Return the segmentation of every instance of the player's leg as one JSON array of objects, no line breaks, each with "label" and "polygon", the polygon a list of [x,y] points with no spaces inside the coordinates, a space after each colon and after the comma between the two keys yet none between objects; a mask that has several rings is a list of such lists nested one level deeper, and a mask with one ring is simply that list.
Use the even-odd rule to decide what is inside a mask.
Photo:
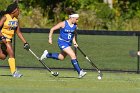
[{"label": "player's leg", "polygon": [[0,59],[3,60],[7,57],[6,47],[5,44],[1,43],[0,44]]},{"label": "player's leg", "polygon": [[16,70],[15,65],[15,60],[13,50],[10,42],[7,42],[6,47],[7,45],[7,52],[9,55],[9,59],[8,60],[11,71],[12,75]]},{"label": "player's leg", "polygon": [[59,55],[58,58],[60,60],[64,60],[67,55],[63,50]]},{"label": "player's leg", "polygon": [[11,72],[13,76],[13,77],[17,77],[17,78],[22,76],[22,74],[20,74],[16,71],[15,60],[16,62],[14,55],[14,53],[11,42],[7,42],[6,46],[7,48],[7,52],[9,56],[8,62],[10,67]]},{"label": "player's leg", "polygon": [[63,60],[67,55],[66,53],[62,51],[61,53],[50,53],[46,50],[45,50],[40,59],[42,60],[46,58],[51,58],[59,60]]},{"label": "player's leg", "polygon": [[40,58],[42,60],[46,59],[44,58],[49,58],[58,59],[58,57],[59,53],[50,53],[46,50],[45,50]]},{"label": "player's leg", "polygon": [[86,75],[86,74],[87,73],[82,70],[81,69],[79,65],[75,54],[71,47],[69,47],[71,46],[67,47],[64,49],[63,50],[64,52],[68,54],[71,58],[71,62],[75,69],[78,73],[79,74],[79,78],[81,78]]},{"label": "player's leg", "polygon": [[[51,58],[59,60],[63,60],[67,55],[66,53],[62,51],[61,53],[49,53],[46,49],[40,58],[42,60],[46,58]],[[59,39],[58,43],[58,47],[59,45],[60,50],[64,50],[62,49],[65,48],[65,42],[64,41],[60,41]],[[67,45],[66,46],[67,48]]]},{"label": "player's leg", "polygon": [[76,58],[76,56],[74,52],[70,46],[62,50],[64,51],[64,52],[68,54],[71,58],[71,60],[72,64],[78,73],[79,74],[81,69]]}]

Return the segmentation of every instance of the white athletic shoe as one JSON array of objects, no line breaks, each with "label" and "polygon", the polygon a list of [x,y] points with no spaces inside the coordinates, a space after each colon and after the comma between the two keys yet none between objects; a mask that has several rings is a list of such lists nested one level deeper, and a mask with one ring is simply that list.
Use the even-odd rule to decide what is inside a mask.
[{"label": "white athletic shoe", "polygon": [[12,75],[13,77],[18,78],[22,77],[24,75],[21,74],[17,71],[15,71]]},{"label": "white athletic shoe", "polygon": [[40,60],[43,60],[48,57],[45,56],[49,53],[47,52],[49,51],[45,50],[40,58]]},{"label": "white athletic shoe", "polygon": [[85,72],[82,70],[81,69],[79,76],[78,77],[79,79],[85,76],[87,72]]}]

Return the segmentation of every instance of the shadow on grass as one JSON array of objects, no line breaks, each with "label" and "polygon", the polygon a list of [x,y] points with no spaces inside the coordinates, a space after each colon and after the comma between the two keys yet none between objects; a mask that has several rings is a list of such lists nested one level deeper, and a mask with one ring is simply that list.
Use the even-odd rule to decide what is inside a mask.
[{"label": "shadow on grass", "polygon": [[58,78],[78,78],[76,77],[72,77],[65,76],[61,77]]},{"label": "shadow on grass", "polygon": [[10,76],[11,77],[13,75],[0,75],[1,76]]}]

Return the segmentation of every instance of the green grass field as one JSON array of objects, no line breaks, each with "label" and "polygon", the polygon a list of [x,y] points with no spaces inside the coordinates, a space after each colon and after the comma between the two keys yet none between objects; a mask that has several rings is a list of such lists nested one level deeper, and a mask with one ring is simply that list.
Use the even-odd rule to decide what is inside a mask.
[{"label": "green grass field", "polygon": [[[125,72],[119,73],[107,72],[103,72],[103,79],[98,81],[97,76],[97,72],[91,72],[91,70],[87,70],[88,73],[87,76],[82,79],[77,79],[78,76],[76,72],[72,70],[66,70],[66,71],[58,69],[59,74],[60,73],[59,77],[54,77],[49,74],[45,69],[31,69],[19,68],[20,72],[24,75],[24,77],[16,79],[17,78],[11,78],[9,69],[5,68],[0,68],[0,93],[55,93],[108,93],[140,93],[140,75],[135,73],[129,73]],[[133,36],[103,36],[83,35],[79,35],[78,37],[78,41],[79,45],[83,51],[87,54],[88,57],[92,59],[97,66],[99,68],[103,70],[117,70],[132,71],[136,71],[137,69],[137,57],[133,58],[129,56],[129,50],[137,50],[137,37]],[[50,52],[60,52],[60,51],[57,46],[57,39],[58,35],[56,33],[53,37],[53,45],[49,45],[48,42],[48,34],[34,33],[24,33],[24,35],[27,40],[30,44],[31,45],[31,49],[40,57],[44,50],[46,49]],[[23,43],[18,39],[17,38],[16,47],[16,64],[17,66],[28,67],[43,67],[33,55],[29,52],[23,49]],[[58,61],[50,59],[45,60],[46,63],[49,67],[54,68],[73,68],[71,64],[70,59],[68,56],[64,61]],[[77,55],[80,66],[84,69],[93,69],[93,67],[88,64],[83,56],[78,52],[77,51]],[[2,61],[0,65],[3,66],[8,65],[7,60],[3,61]]]},{"label": "green grass field", "polygon": [[[86,54],[90,59],[94,61],[94,62],[98,67],[102,69],[119,70],[132,70],[136,71],[137,69],[137,57],[133,58],[129,56],[129,51],[132,50],[137,50],[137,45],[138,47],[137,41],[137,37],[135,36],[111,36],[85,35],[78,35],[78,43],[80,47]],[[46,49],[50,52],[60,52],[60,51],[57,45],[57,40],[58,34],[54,34],[53,39],[53,45],[48,44],[48,34],[44,33],[25,33],[24,35],[27,40],[30,44],[31,45],[31,49],[40,57],[45,49]],[[41,66],[40,63],[36,62],[36,59],[27,51],[23,49],[23,45],[22,42],[18,42],[20,41],[17,37],[16,49],[16,53],[17,65],[20,66],[34,66],[36,67]],[[49,67],[66,68],[72,68],[71,62],[69,57],[65,57],[67,58],[63,61],[58,61],[50,59],[47,60],[47,64]],[[82,68],[88,68],[92,69],[92,67],[88,64],[83,56],[78,51],[77,56],[78,56],[78,60]]]},{"label": "green grass field", "polygon": [[10,76],[9,75],[9,69],[3,68],[1,68],[0,71],[0,93],[140,93],[140,77],[138,74],[130,73],[119,73],[103,72],[104,75],[103,76],[102,80],[98,80],[97,77],[97,72],[86,71],[88,72],[86,76],[85,77],[81,79],[77,79],[77,74],[75,71],[71,70],[56,70],[56,69],[53,71],[57,71],[60,73],[58,77],[55,77],[51,76],[51,74],[44,69],[19,69],[22,74],[24,74],[25,75],[21,78],[13,78]]}]

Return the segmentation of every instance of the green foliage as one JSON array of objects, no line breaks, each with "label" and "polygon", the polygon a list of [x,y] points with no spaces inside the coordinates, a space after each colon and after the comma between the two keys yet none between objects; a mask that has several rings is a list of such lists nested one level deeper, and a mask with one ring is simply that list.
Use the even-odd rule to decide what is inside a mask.
[{"label": "green foliage", "polygon": [[[0,13],[2,11],[6,11],[6,7],[11,3],[12,3],[12,0],[0,0]],[[0,20],[2,16],[4,16],[0,14]]]},{"label": "green foliage", "polygon": [[[106,19],[111,20],[114,16],[114,11],[109,8],[107,4],[99,3],[97,4],[96,5],[96,13],[98,17],[102,19]],[[101,6],[102,6],[102,7],[101,8]]]},{"label": "green foliage", "polygon": [[[103,3],[103,0],[19,0],[19,5],[21,12],[20,16],[21,24],[22,27],[40,27],[38,28],[50,27],[55,24],[68,18],[68,15],[66,11],[67,8],[71,8],[80,14],[80,19],[78,25],[79,29],[86,29],[105,30],[139,30],[139,27],[140,23],[138,19],[140,18],[140,1],[138,0],[114,0],[113,9],[109,8],[108,5]],[[5,10],[6,8],[13,0],[0,0],[0,5],[1,3],[0,10]],[[133,27],[132,23],[136,23],[139,24],[134,26],[136,27]],[[26,21],[28,20],[29,22]]]},{"label": "green foliage", "polygon": [[[80,18],[78,24],[79,22],[78,27],[80,29],[95,29],[96,28],[100,25],[101,21],[99,20],[95,14],[95,12],[92,12],[88,10],[85,11],[81,10],[80,12],[79,10],[80,16]],[[89,16],[89,14],[90,14],[90,15]]]},{"label": "green foliage", "polygon": [[[91,3],[90,6],[89,6],[84,9],[80,9],[80,20],[79,24],[80,22],[83,26],[84,24],[84,28],[89,29],[98,29],[96,30],[101,29],[108,29],[107,24],[109,22],[115,17],[115,12],[111,9],[109,8],[107,4],[99,3],[98,3],[94,1],[94,3]],[[81,25],[79,28],[82,29],[83,29]]]},{"label": "green foliage", "polygon": [[7,6],[11,3],[12,3],[13,0],[0,0],[0,12],[2,10],[6,10],[6,6]]},{"label": "green foliage", "polygon": [[130,7],[131,9],[132,11],[133,9],[134,14],[138,17],[140,18],[140,1],[136,1],[138,2],[133,2]]},{"label": "green foliage", "polygon": [[86,9],[92,9],[89,7],[93,5],[99,0],[79,0],[79,1],[81,5],[81,7],[79,8]]},{"label": "green foliage", "polygon": [[67,0],[64,2],[65,8],[70,7],[68,8],[73,8],[74,10],[78,10],[80,7],[80,1],[78,0]]}]

